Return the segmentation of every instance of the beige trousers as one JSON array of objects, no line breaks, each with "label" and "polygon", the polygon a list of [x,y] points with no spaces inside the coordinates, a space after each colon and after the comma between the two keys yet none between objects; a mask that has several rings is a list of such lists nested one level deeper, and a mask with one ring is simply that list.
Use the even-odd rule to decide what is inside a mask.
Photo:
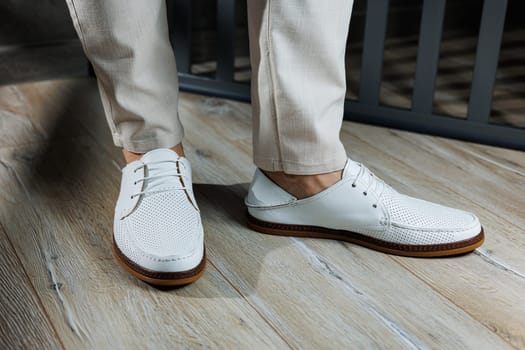
[{"label": "beige trousers", "polygon": [[[352,7],[352,0],[248,0],[248,10],[252,72],[253,138],[255,164],[266,171],[283,171],[290,174],[315,174],[343,169],[347,156],[339,137],[346,89],[344,55]],[[183,128],[178,116],[178,83],[175,59],[169,42],[165,0],[66,0],[76,29],[84,49],[96,72],[102,101],[115,144],[138,153],[161,147],[172,147],[183,140]]]}]

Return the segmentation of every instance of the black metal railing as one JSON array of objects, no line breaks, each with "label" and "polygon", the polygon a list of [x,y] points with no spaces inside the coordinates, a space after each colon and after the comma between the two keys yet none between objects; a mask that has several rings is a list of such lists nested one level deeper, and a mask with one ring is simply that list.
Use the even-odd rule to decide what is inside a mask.
[{"label": "black metal railing", "polygon": [[[525,129],[509,125],[492,124],[489,120],[507,9],[507,0],[484,0],[466,119],[436,114],[433,107],[445,12],[446,0],[424,0],[422,10],[414,85],[411,108],[407,109],[398,108],[381,104],[380,97],[389,0],[368,0],[364,33],[359,98],[355,100],[345,100],[345,119],[355,121],[414,131],[477,142],[525,150]],[[246,101],[250,99],[249,84],[234,80],[235,43],[234,43],[236,0],[217,0],[217,64],[215,77],[198,75],[191,72],[192,8],[192,0],[173,0],[169,7],[172,25],[171,29],[179,68],[180,85],[182,90]]]}]

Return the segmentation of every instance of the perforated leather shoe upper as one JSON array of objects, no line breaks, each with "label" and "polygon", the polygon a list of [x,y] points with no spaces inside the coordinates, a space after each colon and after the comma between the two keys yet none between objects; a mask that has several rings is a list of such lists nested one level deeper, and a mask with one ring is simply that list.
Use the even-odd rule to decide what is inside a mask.
[{"label": "perforated leather shoe upper", "polygon": [[128,164],[122,171],[122,181],[120,195],[115,209],[114,232],[115,243],[122,253],[135,264],[152,271],[173,272],[190,270],[199,264],[203,257],[203,231],[200,213],[193,194],[190,162],[168,149],[158,149],[147,153],[139,160]]},{"label": "perforated leather shoe upper", "polygon": [[312,226],[353,232],[384,241],[409,245],[432,245],[456,242],[469,239],[479,234],[481,230],[480,222],[474,214],[418,199],[401,194],[378,178],[363,165],[349,159],[344,169],[342,179],[331,187],[311,197],[299,200],[286,192],[265,176],[260,170],[256,171],[245,202],[252,217],[265,222],[293,225]]}]

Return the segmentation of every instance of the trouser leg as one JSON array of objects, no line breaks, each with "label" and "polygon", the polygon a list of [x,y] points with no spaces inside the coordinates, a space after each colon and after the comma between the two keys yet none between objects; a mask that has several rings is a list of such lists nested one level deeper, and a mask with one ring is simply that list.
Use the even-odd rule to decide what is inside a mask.
[{"label": "trouser leg", "polygon": [[290,174],[314,174],[338,170],[344,167],[347,157],[339,136],[343,115],[346,87],[344,55],[353,1],[343,0],[326,1],[312,0],[259,0],[248,2],[250,38],[250,51],[252,66],[252,101],[254,117],[254,161],[257,166],[268,171],[283,171]]},{"label": "trouser leg", "polygon": [[115,144],[137,153],[146,152],[154,148],[171,147],[181,142],[183,135],[183,129],[178,117],[178,83],[175,59],[169,40],[165,0],[66,0],[76,29],[86,54],[93,66],[97,76],[101,98]]}]

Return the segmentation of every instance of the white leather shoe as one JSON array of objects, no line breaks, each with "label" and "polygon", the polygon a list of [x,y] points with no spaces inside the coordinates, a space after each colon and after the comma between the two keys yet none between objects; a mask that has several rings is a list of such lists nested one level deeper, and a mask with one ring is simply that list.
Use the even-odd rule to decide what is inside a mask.
[{"label": "white leather shoe", "polygon": [[311,197],[299,200],[286,192],[257,169],[245,201],[248,208],[248,224],[253,230],[270,234],[337,239],[354,243],[383,252],[405,256],[432,257],[462,254],[471,251],[480,246],[484,240],[483,230],[478,219],[474,214],[413,198],[399,193],[379,179],[364,166],[349,159],[343,171],[342,179],[327,189]]},{"label": "white leather shoe", "polygon": [[169,149],[156,149],[143,155],[141,159],[128,164],[122,171],[122,182],[119,197],[115,208],[114,229],[114,251],[118,262],[131,273],[143,281],[156,285],[181,285],[190,283],[198,279],[204,273],[205,261],[204,235],[199,211],[192,189],[191,167],[188,160]]}]

